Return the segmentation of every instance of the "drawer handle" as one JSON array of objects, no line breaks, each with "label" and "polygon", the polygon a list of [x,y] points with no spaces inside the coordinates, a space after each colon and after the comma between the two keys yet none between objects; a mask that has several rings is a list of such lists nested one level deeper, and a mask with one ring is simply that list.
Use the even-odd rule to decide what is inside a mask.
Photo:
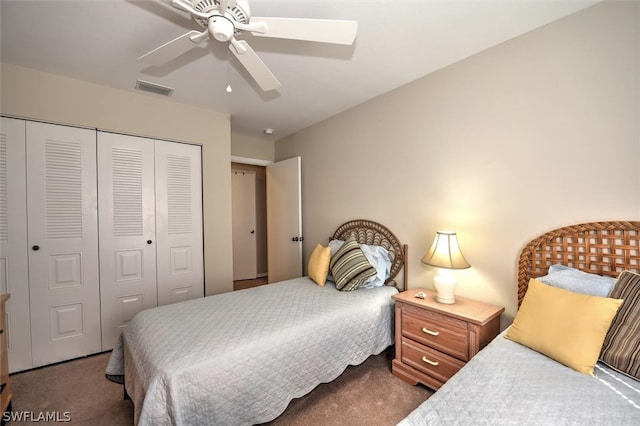
[{"label": "drawer handle", "polygon": [[427,358],[423,356],[422,359],[422,361],[429,364],[433,366],[438,366],[439,364],[440,363],[436,361],[432,361]]},{"label": "drawer handle", "polygon": [[430,330],[425,327],[423,327],[422,330],[425,333],[434,336],[438,336],[439,334],[439,332],[438,331],[434,331]]}]

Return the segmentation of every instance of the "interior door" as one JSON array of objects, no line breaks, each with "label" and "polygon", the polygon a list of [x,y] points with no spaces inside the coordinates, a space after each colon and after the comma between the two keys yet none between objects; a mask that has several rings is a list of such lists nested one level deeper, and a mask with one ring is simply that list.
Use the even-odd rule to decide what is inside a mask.
[{"label": "interior door", "polygon": [[107,350],[112,348],[118,336],[137,312],[157,305],[155,220],[154,141],[150,139],[103,132],[98,132],[98,170],[100,242],[100,275],[102,331],[102,349]]},{"label": "interior door", "polygon": [[232,170],[232,219],[233,251],[233,279],[238,280],[255,279],[257,275],[257,251],[256,228],[256,177],[255,172],[240,170]]},{"label": "interior door", "polygon": [[96,168],[96,132],[91,130],[31,122],[26,125],[27,159],[27,193],[30,299],[33,363],[35,367],[101,351],[98,252],[97,199]]},{"label": "interior door", "polygon": [[25,147],[26,141],[26,121],[2,117],[0,127],[0,292],[12,294],[6,305],[6,331],[10,373],[32,368],[29,298],[27,232],[26,169]]},{"label": "interior door", "polygon": [[267,224],[268,246],[268,279],[270,283],[302,276],[302,223],[301,200],[301,157],[292,158],[267,165]]},{"label": "interior door", "polygon": [[155,141],[155,164],[156,234],[158,305],[173,303],[204,296],[204,274],[202,208],[201,146],[163,141]]}]

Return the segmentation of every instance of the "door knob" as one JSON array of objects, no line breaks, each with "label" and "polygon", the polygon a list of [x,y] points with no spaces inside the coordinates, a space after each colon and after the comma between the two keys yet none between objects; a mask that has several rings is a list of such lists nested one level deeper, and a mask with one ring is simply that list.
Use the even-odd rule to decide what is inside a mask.
[{"label": "door knob", "polygon": [[250,233],[253,234],[255,233],[255,230],[251,230]]},{"label": "door knob", "polygon": [[31,248],[35,251],[37,251],[41,248],[37,245],[35,245]]},{"label": "door knob", "polygon": [[148,245],[152,244],[152,240],[147,240],[147,244],[150,244]]},{"label": "door knob", "polygon": [[293,236],[292,241],[296,242],[300,240],[299,239],[298,237],[294,237]]}]

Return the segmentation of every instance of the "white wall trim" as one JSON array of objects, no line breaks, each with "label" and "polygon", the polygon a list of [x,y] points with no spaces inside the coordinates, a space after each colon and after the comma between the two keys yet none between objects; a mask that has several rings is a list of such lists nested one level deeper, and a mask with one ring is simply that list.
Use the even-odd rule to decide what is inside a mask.
[{"label": "white wall trim", "polygon": [[250,158],[246,157],[235,156],[231,156],[231,161],[234,162],[244,164],[249,164],[253,165],[266,166],[272,163],[273,163],[273,161],[267,160]]}]

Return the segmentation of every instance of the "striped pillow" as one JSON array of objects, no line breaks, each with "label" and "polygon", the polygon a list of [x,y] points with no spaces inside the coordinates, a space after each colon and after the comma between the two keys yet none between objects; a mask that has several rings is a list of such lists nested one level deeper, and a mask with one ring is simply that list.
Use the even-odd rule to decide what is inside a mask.
[{"label": "striped pillow", "polygon": [[352,235],[346,239],[344,243],[335,253],[331,259],[330,268],[334,278],[337,289],[343,291],[350,291],[355,290],[361,286],[369,277],[376,275],[376,270],[369,262],[365,256],[354,236]]},{"label": "striped pillow", "polygon": [[604,341],[600,356],[600,360],[611,367],[633,378],[640,380],[640,326],[640,275],[627,271],[623,271],[614,286],[609,297],[624,300],[613,321]]}]

